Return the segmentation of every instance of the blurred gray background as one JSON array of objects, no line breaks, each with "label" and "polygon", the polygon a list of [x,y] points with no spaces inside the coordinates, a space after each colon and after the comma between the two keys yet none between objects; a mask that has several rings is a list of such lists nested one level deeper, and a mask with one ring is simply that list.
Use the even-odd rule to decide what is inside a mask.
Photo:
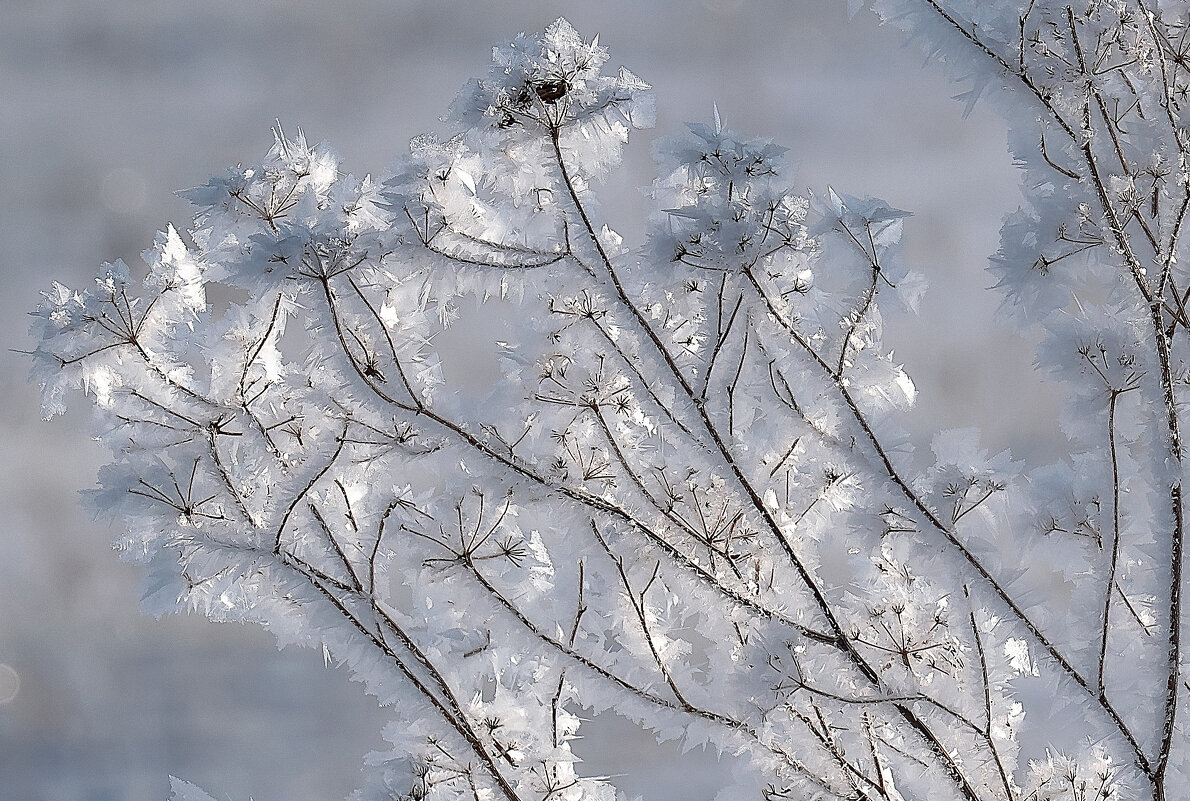
[{"label": "blurred gray background", "polygon": [[[611,49],[612,66],[623,64],[656,86],[659,133],[673,133],[687,120],[709,120],[715,102],[729,127],[790,146],[804,186],[877,196],[916,214],[907,224],[908,258],[932,283],[919,319],[889,314],[888,337],[921,388],[921,405],[906,421],[923,451],[937,428],[980,425],[990,446],[1044,462],[1060,447],[1051,393],[1030,373],[1031,347],[997,324],[984,258],[995,249],[1000,218],[1020,202],[1001,122],[982,106],[965,119],[941,73],[866,14],[848,23],[843,0],[620,0],[595,2],[347,0],[336,2],[261,0],[0,0],[0,249],[3,397],[0,472],[0,801],[165,801],[171,773],[234,801],[311,801],[341,798],[355,786],[363,754],[380,746],[379,725],[386,718],[342,672],[324,668],[320,653],[278,651],[264,631],[179,617],[156,621],[137,614],[137,570],[118,563],[107,545],[112,532],[80,510],[77,491],[90,486],[103,456],[88,436],[83,405],[55,423],[41,422],[36,390],[26,380],[27,317],[51,279],[83,287],[103,260],[135,260],[167,221],[185,226],[190,212],[171,191],[203,183],[226,166],[262,157],[275,119],[334,145],[347,172],[381,174],[414,134],[434,129],[459,85],[485,67],[491,45],[524,30],[539,30],[560,15]],[[604,716],[579,747],[591,770],[611,774],[626,792],[656,799],[709,798],[727,778],[711,755],[644,748],[623,722]],[[633,242],[644,205],[637,188],[651,181],[649,134],[631,144],[628,161],[605,195],[606,221]]]}]

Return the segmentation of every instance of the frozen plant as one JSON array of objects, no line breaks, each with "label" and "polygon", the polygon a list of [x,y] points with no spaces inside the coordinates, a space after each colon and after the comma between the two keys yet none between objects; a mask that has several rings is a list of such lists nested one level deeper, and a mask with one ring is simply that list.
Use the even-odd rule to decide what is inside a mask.
[{"label": "frozen plant", "polygon": [[[50,415],[78,388],[96,402],[100,433],[114,454],[92,503],[122,523],[121,554],[148,566],[147,607],[264,623],[281,641],[320,647],[353,669],[394,716],[391,744],[359,798],[540,800],[614,797],[610,783],[584,773],[572,750],[581,710],[614,710],[662,739],[709,745],[735,757],[730,799],[1172,800],[1189,784],[1181,643],[1184,527],[1180,414],[1190,380],[1190,278],[1178,264],[1190,191],[1183,111],[1190,89],[1187,3],[879,0],[876,7],[1009,117],[1029,205],[1007,221],[995,268],[1016,320],[1045,330],[1040,362],[1070,387],[1064,425],[1074,450],[1059,464],[1027,474],[1005,454],[987,455],[971,432],[937,434],[933,468],[911,476],[897,416],[914,401],[914,384],[881,345],[880,300],[913,307],[924,285],[897,257],[904,213],[874,199],[793,190],[782,147],[727,130],[717,119],[661,143],[645,243],[634,249],[599,221],[596,192],[635,130],[652,123],[651,88],[564,21],[496,48],[488,74],[464,87],[450,111],[451,139],[422,138],[383,181],[341,175],[331,151],[278,130],[268,156],[187,193],[198,210],[188,233],[167,229],[145,255],[149,275],[136,287],[125,264],[109,264],[86,292],[55,285],[38,312],[36,370]],[[442,345],[445,330],[473,322],[481,305],[490,328],[463,355]],[[179,781],[177,799],[209,798]]]}]

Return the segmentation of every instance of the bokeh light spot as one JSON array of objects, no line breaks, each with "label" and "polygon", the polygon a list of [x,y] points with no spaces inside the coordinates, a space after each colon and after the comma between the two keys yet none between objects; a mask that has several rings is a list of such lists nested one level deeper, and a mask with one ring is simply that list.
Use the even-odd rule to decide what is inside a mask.
[{"label": "bokeh light spot", "polygon": [[7,664],[0,663],[0,704],[5,704],[11,702],[18,694],[20,687],[20,677],[16,670]]}]

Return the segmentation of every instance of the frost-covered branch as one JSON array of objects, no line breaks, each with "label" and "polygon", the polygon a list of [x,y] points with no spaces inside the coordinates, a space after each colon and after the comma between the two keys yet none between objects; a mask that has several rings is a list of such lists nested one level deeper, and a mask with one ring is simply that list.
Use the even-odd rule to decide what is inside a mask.
[{"label": "frost-covered branch", "polygon": [[[914,384],[881,344],[886,303],[913,310],[925,286],[898,255],[906,214],[872,198],[795,190],[782,147],[728,130],[719,118],[660,142],[645,241],[633,249],[601,221],[598,196],[634,130],[652,125],[652,89],[629,71],[605,72],[608,52],[563,21],[495,49],[489,72],[465,86],[448,114],[449,138],[419,137],[383,181],[344,175],[330,149],[278,130],[267,158],[186,193],[198,209],[187,239],[169,228],[147,253],[143,293],[124,264],[105,265],[95,289],[79,293],[55,284],[38,312],[36,364],[50,415],[72,390],[91,395],[113,455],[94,503],[123,524],[122,552],[151,569],[149,606],[265,623],[284,641],[322,647],[352,668],[402,720],[374,792],[378,798],[606,799],[607,780],[584,775],[572,749],[582,709],[613,709],[663,738],[709,744],[738,758],[740,781],[765,798],[910,799],[1164,798],[1183,780],[1181,613],[1183,528],[1180,417],[1190,356],[1181,238],[1190,192],[1182,108],[1190,88],[1185,21],[1164,5],[878,1],[876,10],[912,30],[935,56],[978,81],[970,100],[994,83],[1011,119],[1032,205],[1008,220],[995,268],[1021,323],[1047,330],[1039,362],[1069,383],[1071,454],[1063,463],[1029,472],[964,432],[939,432],[931,467],[916,474],[896,418],[916,400]],[[464,355],[442,344],[482,304],[496,321]],[[499,379],[478,384],[462,375],[465,356],[487,361]],[[223,312],[205,299],[216,284],[233,300]]]}]

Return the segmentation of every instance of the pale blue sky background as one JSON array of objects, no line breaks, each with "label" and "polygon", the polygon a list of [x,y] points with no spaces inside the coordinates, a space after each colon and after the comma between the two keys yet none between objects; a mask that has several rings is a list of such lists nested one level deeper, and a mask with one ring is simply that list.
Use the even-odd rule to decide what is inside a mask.
[{"label": "pale blue sky background", "polygon": [[[999,219],[1019,202],[1002,126],[986,107],[965,119],[941,73],[866,16],[847,24],[842,0],[692,0],[569,2],[185,0],[0,0],[0,276],[0,321],[4,335],[0,472],[0,661],[20,676],[19,693],[0,707],[0,801],[165,801],[170,772],[234,801],[318,801],[343,797],[354,785],[362,754],[378,746],[381,715],[343,673],[324,670],[319,653],[277,653],[266,633],[191,619],[148,620],[136,613],[136,570],[117,563],[107,547],[111,532],[79,510],[77,490],[90,486],[102,455],[86,436],[85,414],[43,424],[24,358],[8,349],[28,348],[26,315],[50,280],[83,286],[101,261],[136,258],[166,221],[186,224],[188,208],[170,193],[266,151],[274,118],[333,144],[352,173],[381,173],[412,135],[433,128],[462,81],[482,70],[494,42],[565,16],[587,37],[598,33],[613,57],[657,87],[659,133],[675,132],[684,120],[707,120],[715,101],[729,126],[789,146],[809,187],[877,195],[916,214],[906,226],[910,260],[934,286],[917,321],[889,315],[889,337],[922,390],[922,405],[907,422],[923,446],[937,427],[981,425],[991,443],[1045,461],[1058,445],[1052,406],[1029,373],[1030,349],[994,323],[984,259],[995,247]],[[652,798],[693,799],[714,794],[714,764],[698,754],[678,767],[659,765],[622,785]],[[651,181],[649,136],[642,136],[603,202],[609,223],[633,240],[644,203],[635,188]],[[658,758],[607,725],[593,728],[583,751],[597,771],[614,772],[630,760]],[[11,672],[0,668],[1,697]]]}]

